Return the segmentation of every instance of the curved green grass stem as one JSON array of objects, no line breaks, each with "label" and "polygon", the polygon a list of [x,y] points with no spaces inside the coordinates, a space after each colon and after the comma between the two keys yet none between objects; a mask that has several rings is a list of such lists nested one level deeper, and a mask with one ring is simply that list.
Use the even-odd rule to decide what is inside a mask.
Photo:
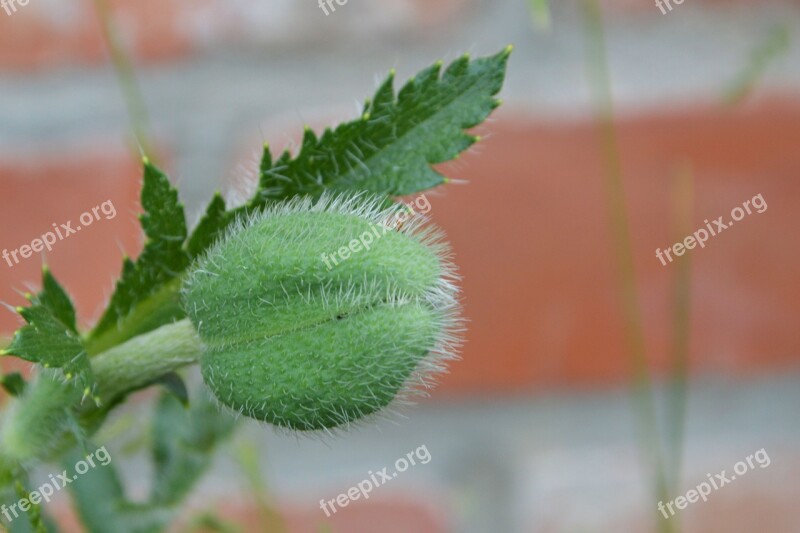
[{"label": "curved green grass stem", "polygon": [[[606,175],[606,187],[614,255],[617,260],[617,273],[621,310],[624,322],[625,339],[632,369],[633,401],[640,443],[648,469],[652,469],[656,501],[669,501],[669,490],[657,420],[657,416],[646,351],[642,321],[637,295],[630,230],[625,203],[621,164],[614,122],[610,76],[608,70],[602,12],[597,0],[584,0],[587,43],[587,67],[596,108]],[[675,531],[676,521],[663,519],[653,502],[652,508],[659,532],[666,533]]]},{"label": "curved green grass stem", "polygon": [[122,91],[130,121],[132,131],[142,153],[153,161],[156,161],[149,135],[150,128],[146,105],[137,81],[134,68],[121,42],[112,18],[108,0],[94,0],[95,9],[98,16],[104,38]]},{"label": "curved green grass stem", "polygon": [[[670,404],[668,424],[671,450],[670,467],[672,474],[669,487],[672,493],[677,493],[680,482],[687,396],[687,387],[689,363],[691,285],[691,263],[689,254],[684,254],[674,265],[672,288],[672,316],[670,386]],[[672,208],[673,242],[681,242],[691,231],[693,197],[693,180],[692,169],[688,163],[681,163],[673,179]]]}]

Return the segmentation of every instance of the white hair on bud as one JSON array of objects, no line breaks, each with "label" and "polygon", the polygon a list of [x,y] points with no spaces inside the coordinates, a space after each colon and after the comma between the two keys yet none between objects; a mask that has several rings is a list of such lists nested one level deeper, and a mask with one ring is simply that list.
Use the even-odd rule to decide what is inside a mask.
[{"label": "white hair on bud", "polygon": [[[325,193],[318,198],[298,197],[285,201],[269,204],[263,209],[240,217],[231,224],[225,235],[214,244],[206,255],[215,258],[220,247],[246,229],[267,219],[299,213],[322,212],[353,216],[407,236],[431,250],[438,259],[441,274],[434,285],[425,289],[422,295],[413,296],[391,288],[387,289],[383,304],[400,306],[412,300],[426,303],[441,316],[434,347],[416,365],[393,400],[383,409],[357,416],[322,405],[317,407],[339,423],[331,428],[303,430],[303,435],[327,437],[378,420],[396,418],[401,408],[412,404],[415,399],[426,396],[435,384],[437,377],[446,371],[448,362],[457,359],[462,342],[465,321],[460,315],[457,283],[460,279],[451,260],[452,251],[444,239],[444,232],[429,224],[428,216],[411,211],[400,224],[392,224],[393,220],[401,212],[402,205],[387,205],[385,198],[362,192],[357,194]],[[344,291],[330,291],[323,285],[317,294],[308,294],[308,298],[335,306],[337,299],[358,300],[362,295],[374,294],[379,284],[365,280]],[[237,409],[232,408],[218,398],[214,402],[224,410],[250,416],[252,410],[263,405],[246,403]],[[271,425],[281,432],[297,434],[299,430],[262,422]],[[213,372],[204,377],[213,390],[215,377]],[[194,274],[189,274],[184,291],[196,280]],[[264,305],[275,305],[265,301]]]}]

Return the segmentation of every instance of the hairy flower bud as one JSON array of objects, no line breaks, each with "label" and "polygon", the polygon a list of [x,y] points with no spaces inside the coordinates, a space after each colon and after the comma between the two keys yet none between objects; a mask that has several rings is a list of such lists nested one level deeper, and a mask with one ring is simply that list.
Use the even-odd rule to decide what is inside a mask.
[{"label": "hairy flower bud", "polygon": [[382,409],[419,383],[453,354],[458,323],[452,268],[439,234],[420,218],[382,207],[378,199],[324,197],[316,202],[306,199],[286,202],[238,223],[192,270],[183,288],[184,305],[205,346],[200,365],[205,382],[222,404],[253,418],[292,429],[311,430],[339,427]]}]

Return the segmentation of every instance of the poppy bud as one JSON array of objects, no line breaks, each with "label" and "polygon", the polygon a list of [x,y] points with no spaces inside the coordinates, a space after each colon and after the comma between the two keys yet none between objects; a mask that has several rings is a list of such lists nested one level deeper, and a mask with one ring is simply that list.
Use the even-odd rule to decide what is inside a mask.
[{"label": "poppy bud", "polygon": [[318,430],[342,426],[383,409],[394,400],[426,384],[425,377],[442,369],[441,362],[453,357],[459,323],[453,270],[439,232],[426,224],[422,217],[403,214],[394,208],[385,208],[381,200],[351,197],[292,200],[241,221],[192,268],[183,288],[184,306],[204,345],[201,366],[204,381],[221,403],[249,417],[295,430]]}]

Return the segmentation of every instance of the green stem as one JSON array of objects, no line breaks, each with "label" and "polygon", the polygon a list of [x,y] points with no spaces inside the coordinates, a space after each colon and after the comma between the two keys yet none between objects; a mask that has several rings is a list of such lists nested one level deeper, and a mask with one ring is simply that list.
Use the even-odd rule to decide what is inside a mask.
[{"label": "green stem", "polygon": [[0,445],[0,459],[23,463],[39,460],[53,460],[71,440],[71,425],[75,419],[90,433],[120,396],[142,387],[166,374],[197,362],[202,351],[202,344],[191,322],[187,319],[163,327],[132,339],[103,353],[91,360],[101,402],[99,407],[91,403],[81,404],[82,392],[64,384],[54,370],[44,370],[23,395],[12,404],[4,421]]},{"label": "green stem", "polygon": [[[686,254],[678,260],[674,266],[672,296],[673,315],[672,320],[671,371],[670,381],[671,387],[671,406],[669,420],[669,435],[671,439],[671,464],[672,478],[670,482],[670,491],[677,493],[680,483],[687,397],[687,388],[689,364],[691,274],[690,254]],[[691,231],[693,197],[692,168],[687,164],[681,165],[674,179],[673,206],[673,242],[682,241]]]},{"label": "green stem", "polygon": [[93,369],[97,378],[99,395],[103,403],[109,403],[125,391],[139,388],[168,373],[188,365],[197,363],[202,350],[202,345],[195,329],[188,318],[162,327],[149,333],[135,337],[122,344],[111,349],[93,359]]},{"label": "green stem", "polygon": [[[602,12],[597,0],[584,0],[588,39],[587,65],[596,102],[602,142],[606,174],[611,230],[617,264],[618,282],[622,299],[621,304],[625,326],[624,330],[633,372],[633,383],[634,405],[639,427],[640,445],[653,469],[655,495],[659,501],[669,501],[669,492],[665,472],[650,376],[648,366],[641,315],[638,305],[632,246],[625,202],[621,165],[613,117],[613,102],[608,68]],[[666,532],[673,531],[673,523],[661,518],[654,503],[652,508],[656,516],[658,531]]]},{"label": "green stem", "polygon": [[121,43],[113,22],[107,0],[93,0],[101,24],[102,32],[110,54],[124,98],[131,124],[131,128],[140,148],[144,155],[155,161],[155,157],[148,133],[150,129],[146,106],[136,78],[135,71]]}]

